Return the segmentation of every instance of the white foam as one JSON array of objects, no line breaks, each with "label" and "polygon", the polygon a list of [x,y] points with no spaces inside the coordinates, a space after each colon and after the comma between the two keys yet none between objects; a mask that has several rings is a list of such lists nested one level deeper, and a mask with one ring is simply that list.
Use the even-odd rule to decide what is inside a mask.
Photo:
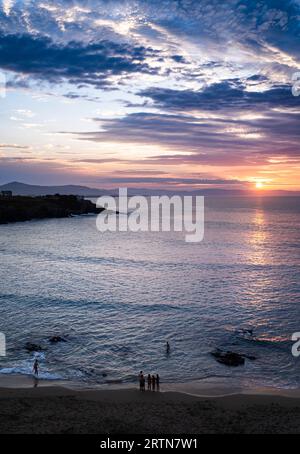
[{"label": "white foam", "polygon": [[[0,370],[0,374],[4,374],[9,375],[9,374],[22,375],[30,376],[33,375],[32,366],[32,361],[28,362],[26,361],[18,365],[10,367],[5,367],[1,369]],[[40,370],[39,373],[38,377],[41,379],[53,380],[57,380],[62,379],[62,377],[56,374],[52,373],[46,370]],[[44,354],[39,353],[34,355],[34,359],[35,358],[41,359],[44,358]]]}]

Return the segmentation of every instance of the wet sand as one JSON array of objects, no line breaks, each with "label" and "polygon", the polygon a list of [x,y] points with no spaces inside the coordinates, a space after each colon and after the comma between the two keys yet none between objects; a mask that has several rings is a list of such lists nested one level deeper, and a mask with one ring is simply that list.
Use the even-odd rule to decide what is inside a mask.
[{"label": "wet sand", "polygon": [[[282,395],[276,390],[257,390],[252,393],[221,396],[199,396],[173,391],[157,392],[147,391],[143,393],[136,389],[74,390],[59,386],[49,386],[49,382],[33,389],[32,382],[28,377],[27,387],[0,387],[0,434],[26,433],[65,434],[197,434],[232,433],[300,433],[300,391],[287,391]],[[2,379],[0,386],[7,386]],[[20,381],[16,378],[15,384]]]}]

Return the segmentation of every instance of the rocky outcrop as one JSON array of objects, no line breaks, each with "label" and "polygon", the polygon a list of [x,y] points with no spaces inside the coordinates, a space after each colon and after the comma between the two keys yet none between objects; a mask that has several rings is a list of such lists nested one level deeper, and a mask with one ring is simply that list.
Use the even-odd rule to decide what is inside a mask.
[{"label": "rocky outcrop", "polygon": [[53,337],[49,338],[49,342],[53,344],[61,342],[67,342],[66,339],[62,338],[64,337],[58,336],[51,336]]},{"label": "rocky outcrop", "polygon": [[79,215],[92,213],[96,214],[102,212],[104,208],[98,208],[95,204],[88,200],[72,195],[56,195],[52,196],[46,196],[32,197],[24,196],[0,197],[0,224],[15,222],[26,221],[35,219],[56,218],[60,218],[69,217],[73,215]]},{"label": "rocky outcrop", "polygon": [[236,367],[242,365],[244,365],[245,361],[245,358],[252,360],[256,359],[254,356],[241,354],[239,353],[228,351],[223,351],[219,349],[214,350],[216,351],[211,352],[211,353],[219,363],[229,366]]},{"label": "rocky outcrop", "polygon": [[25,345],[25,349],[29,352],[39,352],[44,350],[45,349],[38,344],[36,344],[29,342],[28,341]]}]

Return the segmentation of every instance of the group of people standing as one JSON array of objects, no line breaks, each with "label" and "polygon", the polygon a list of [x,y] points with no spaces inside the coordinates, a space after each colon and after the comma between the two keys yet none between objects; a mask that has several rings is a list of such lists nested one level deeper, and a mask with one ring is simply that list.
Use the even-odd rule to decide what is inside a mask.
[{"label": "group of people standing", "polygon": [[[160,378],[158,374],[154,375],[148,374],[147,377],[147,387],[148,391],[159,391],[160,387]],[[140,391],[145,391],[146,381],[146,379],[143,373],[143,371],[140,371],[138,378],[139,379],[139,383]],[[170,353],[170,345],[168,341],[166,343],[166,353],[168,357]]]},{"label": "group of people standing", "polygon": [[[154,375],[148,374],[147,379],[147,389],[150,390],[155,391],[155,390],[159,391],[160,383],[160,378],[158,374]],[[140,370],[139,377],[140,391],[145,391],[145,388],[146,380],[142,370],[141,372]]]}]

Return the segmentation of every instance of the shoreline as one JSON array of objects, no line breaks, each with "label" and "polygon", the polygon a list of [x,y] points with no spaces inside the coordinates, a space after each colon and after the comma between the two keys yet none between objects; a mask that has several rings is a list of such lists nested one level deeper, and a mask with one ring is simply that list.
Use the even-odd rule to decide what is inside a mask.
[{"label": "shoreline", "polygon": [[91,214],[99,214],[105,209],[98,207],[94,203],[89,200],[79,196],[71,195],[63,195],[27,196],[19,196],[10,194],[6,196],[0,195],[0,225],[5,225],[18,222],[34,221],[39,220],[54,219],[69,218],[73,216],[77,216]]},{"label": "shoreline", "polygon": [[162,389],[162,393],[149,391],[141,392],[136,388],[95,390],[76,390],[56,385],[33,388],[3,388],[0,381],[0,403],[1,407],[0,434],[132,434],[187,434],[252,433],[300,433],[300,392],[296,395],[283,396],[276,393],[270,394],[263,390],[250,393],[239,393],[222,396],[197,396],[182,392]]},{"label": "shoreline", "polygon": [[[180,383],[162,383],[160,387],[159,393],[166,393],[171,392],[199,398],[210,398],[227,397],[240,395],[253,396],[274,396],[281,397],[300,398],[300,388],[291,388],[257,387],[226,386],[220,381],[199,380],[195,381]],[[27,390],[40,388],[43,389],[60,389],[73,392],[85,393],[88,392],[133,391],[139,391],[138,383],[110,383],[91,385],[83,383],[63,380],[36,379],[33,375],[11,374],[4,374],[0,376],[0,385],[1,395],[6,390]]]}]

